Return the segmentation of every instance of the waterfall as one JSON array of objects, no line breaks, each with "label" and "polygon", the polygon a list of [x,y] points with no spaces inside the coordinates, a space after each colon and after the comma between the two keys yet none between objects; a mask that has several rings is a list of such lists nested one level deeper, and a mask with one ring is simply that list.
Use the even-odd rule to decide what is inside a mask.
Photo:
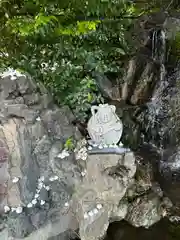
[{"label": "waterfall", "polygon": [[[155,89],[150,102],[148,103],[147,104],[148,112],[147,117],[150,124],[147,126],[148,130],[152,132],[157,131],[159,136],[158,138],[162,139],[163,138],[163,134],[159,127],[161,123],[161,120],[164,116],[164,106],[162,102],[164,92],[168,85],[168,82],[166,76],[165,60],[166,54],[166,43],[165,34],[164,30],[158,30],[160,29],[154,31],[152,35],[152,56],[153,60],[159,63],[159,76],[157,77],[157,81]],[[161,140],[159,141],[162,142]]]}]

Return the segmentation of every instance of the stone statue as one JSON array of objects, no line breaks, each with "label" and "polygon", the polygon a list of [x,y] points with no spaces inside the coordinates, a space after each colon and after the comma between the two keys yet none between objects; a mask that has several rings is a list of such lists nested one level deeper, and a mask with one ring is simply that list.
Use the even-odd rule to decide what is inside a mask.
[{"label": "stone statue", "polygon": [[89,121],[87,129],[92,141],[96,144],[104,144],[109,145],[118,143],[122,135],[123,125],[121,121],[118,117],[115,112],[116,108],[114,105],[102,104],[98,105],[100,106],[92,106],[91,108],[92,116]]}]

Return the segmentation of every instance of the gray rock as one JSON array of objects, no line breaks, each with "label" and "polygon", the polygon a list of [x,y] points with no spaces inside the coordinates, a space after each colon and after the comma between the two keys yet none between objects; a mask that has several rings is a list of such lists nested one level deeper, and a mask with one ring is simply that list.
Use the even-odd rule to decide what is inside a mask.
[{"label": "gray rock", "polygon": [[169,17],[168,19],[167,17],[164,23],[164,26],[162,27],[164,27],[166,31],[166,35],[167,39],[174,39],[176,35],[176,33],[180,31],[180,20],[179,18]]},{"label": "gray rock", "polygon": [[37,229],[41,227],[46,221],[47,216],[47,212],[42,210],[39,210],[38,208],[37,212],[32,215],[31,218],[32,225]]},{"label": "gray rock", "polygon": [[25,94],[26,92],[31,93],[36,90],[37,86],[36,85],[32,80],[33,79],[29,78],[27,80],[27,76],[21,76],[16,80],[18,88],[18,89],[21,94]]},{"label": "gray rock", "polygon": [[[0,165],[0,172],[5,175],[0,178],[0,193],[2,196],[2,202],[0,198],[0,206],[2,207],[7,204],[12,207],[23,206],[23,213],[19,214],[13,213],[8,213],[6,223],[9,236],[18,239],[30,240],[39,239],[43,240],[54,239],[69,240],[69,236],[79,228],[81,240],[97,240],[105,236],[108,226],[111,221],[125,219],[133,225],[148,227],[160,219],[164,214],[166,202],[161,199],[164,196],[154,192],[153,197],[146,194],[152,188],[151,169],[142,168],[143,176],[141,179],[135,179],[136,169],[136,163],[134,154],[130,150],[121,152],[121,154],[89,154],[86,161],[76,159],[80,149],[63,159],[59,158],[58,155],[62,150],[67,139],[71,137],[76,141],[80,142],[81,136],[80,132],[71,123],[74,118],[73,114],[67,106],[59,108],[54,104],[48,92],[41,84],[38,86],[28,77],[21,77],[13,82],[9,77],[0,81],[0,98],[1,102],[0,111],[0,117],[3,121],[0,136],[6,143],[6,147],[9,151],[11,157],[6,159],[6,165]],[[37,191],[39,195],[37,204],[31,208],[27,208],[27,204],[33,200]],[[130,204],[127,199],[129,191],[133,189],[133,197],[139,197]],[[50,177],[57,175],[59,177],[54,181],[50,181]],[[12,179],[16,177],[20,180],[16,183],[12,183]],[[46,204],[40,205],[39,200],[44,200]],[[5,149],[0,140],[0,150]],[[50,188],[49,192],[44,188],[44,184]],[[40,183],[39,177],[45,177]],[[85,177],[81,172],[86,170]],[[5,179],[8,184],[8,188],[4,183]],[[2,164],[4,157],[0,156]],[[87,218],[86,213],[91,212]]]},{"label": "gray rock", "polygon": [[48,238],[48,240],[70,240],[77,239],[78,238],[78,234],[74,231],[67,231],[63,233],[53,237]]},{"label": "gray rock", "polygon": [[126,217],[126,220],[134,226],[137,227],[143,227],[141,226],[148,228],[152,225],[160,220],[164,213],[164,211],[162,207],[161,206],[161,202],[159,198],[155,195],[153,194],[149,194],[149,195],[139,198],[138,198],[130,205],[129,206],[128,213]]},{"label": "gray rock", "polygon": [[40,99],[40,95],[37,93],[32,93],[24,96],[24,101],[26,105],[31,106],[39,103]]},{"label": "gray rock", "polygon": [[[120,201],[125,195],[126,191],[130,185],[136,171],[135,158],[132,152],[128,152],[120,155],[113,154],[105,155],[100,154],[92,155],[88,156],[86,168],[87,172],[82,181],[82,184],[76,187],[75,192],[73,196],[73,208],[76,212],[76,215],[79,221],[80,227],[79,226],[80,236],[82,240],[94,240],[101,239],[105,234],[109,224],[111,218],[121,217],[125,217],[126,214],[122,214],[122,211],[117,211],[118,206]],[[102,208],[95,214],[91,216],[84,217],[89,211],[93,211],[96,207],[97,204],[102,204]]]},{"label": "gray rock", "polygon": [[[65,203],[69,201],[73,193],[75,184],[79,184],[81,179],[78,169],[73,162],[73,154],[67,160],[69,165],[63,163],[59,164],[63,171],[57,167],[57,155],[62,151],[65,141],[70,137],[77,139],[82,137],[75,127],[71,124],[71,120],[75,118],[68,107],[59,108],[52,102],[52,98],[47,91],[40,83],[39,87],[29,76],[22,76],[13,81],[8,77],[0,80],[0,101],[0,114],[3,121],[0,133],[0,137],[4,139],[9,150],[11,158],[8,158],[6,162],[3,162],[4,166],[0,166],[0,170],[4,174],[0,179],[0,197],[3,195],[2,202],[0,198],[0,214],[4,206],[8,204],[12,207],[23,206],[23,213],[19,214],[13,213],[9,213],[6,221],[9,237],[28,239],[42,239],[46,240],[52,236],[67,233],[70,229],[77,230],[78,226],[77,221],[74,222],[74,215],[66,210]],[[46,178],[44,183],[50,187],[50,191],[45,190],[43,186],[39,194],[39,199],[36,205],[31,208],[27,208],[27,204],[31,203],[38,189],[38,179],[43,176]],[[56,174],[59,169],[59,179],[54,182],[49,182],[47,178]],[[16,183],[12,183],[12,179],[18,177],[19,181]],[[41,199],[47,202],[43,205],[38,204]],[[8,180],[8,190],[6,185],[2,185]]]},{"label": "gray rock", "polygon": [[25,214],[21,214],[20,216],[16,217],[17,216],[12,217],[8,217],[8,230],[9,236],[11,236],[17,238],[22,238],[26,237],[34,230],[35,230],[33,226],[31,225],[30,220]]}]

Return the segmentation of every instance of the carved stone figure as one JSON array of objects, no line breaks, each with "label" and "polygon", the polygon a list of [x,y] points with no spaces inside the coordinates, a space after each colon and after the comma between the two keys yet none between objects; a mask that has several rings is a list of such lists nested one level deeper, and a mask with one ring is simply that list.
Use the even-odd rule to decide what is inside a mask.
[{"label": "carved stone figure", "polygon": [[92,116],[89,121],[87,129],[92,141],[97,144],[106,144],[108,145],[113,144],[117,144],[119,141],[121,137],[123,128],[123,125],[121,121],[118,117],[115,112],[117,108],[113,105],[103,104],[98,105],[100,106],[92,106],[91,108]]}]

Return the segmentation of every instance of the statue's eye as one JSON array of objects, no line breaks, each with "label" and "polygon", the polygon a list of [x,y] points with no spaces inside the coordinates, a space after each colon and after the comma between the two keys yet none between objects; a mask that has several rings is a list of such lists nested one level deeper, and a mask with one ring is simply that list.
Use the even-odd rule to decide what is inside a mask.
[{"label": "statue's eye", "polygon": [[96,119],[96,123],[99,124],[100,124],[101,121],[100,120],[98,116]]},{"label": "statue's eye", "polygon": [[109,121],[109,118],[107,114],[104,115],[104,120],[105,122]]}]

